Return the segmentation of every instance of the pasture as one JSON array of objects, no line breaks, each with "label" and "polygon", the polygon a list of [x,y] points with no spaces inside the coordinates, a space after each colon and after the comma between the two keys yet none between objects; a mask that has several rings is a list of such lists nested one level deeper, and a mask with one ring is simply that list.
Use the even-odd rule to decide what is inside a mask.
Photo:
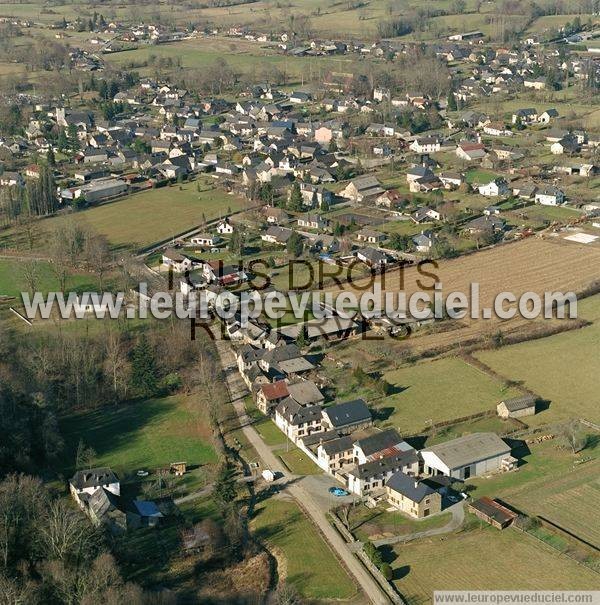
[{"label": "pasture", "polygon": [[600,529],[597,522],[597,504],[600,488],[600,449],[597,445],[597,436],[590,428],[588,436],[589,445],[579,454],[575,455],[565,447],[561,438],[530,445],[515,450],[515,454],[521,459],[518,472],[501,474],[490,478],[477,478],[469,480],[475,489],[472,495],[475,499],[484,495],[501,498],[510,504],[530,515],[541,515],[585,540],[600,546]]},{"label": "pasture", "polygon": [[397,428],[402,434],[418,432],[433,423],[455,419],[491,409],[503,398],[517,395],[513,389],[506,389],[504,385],[458,358],[449,357],[434,361],[421,363],[383,374],[383,378],[394,386],[397,392],[379,401],[377,407],[387,411],[392,408],[391,414],[383,424]]},{"label": "pasture", "polygon": [[[251,526],[259,540],[267,543],[278,559],[280,579],[285,580],[294,586],[302,596],[308,599],[349,599],[357,593],[352,581],[316,528],[294,502],[270,498],[257,504]],[[281,557],[285,559],[282,565]]]},{"label": "pasture", "polygon": [[[208,220],[226,216],[229,209],[235,211],[244,207],[244,201],[217,188],[207,188],[210,181],[198,180],[193,182],[153,189],[131,195],[112,202],[96,206],[64,216],[53,217],[40,222],[46,231],[59,228],[64,220],[73,220],[89,227],[106,237],[115,248],[126,248],[137,249],[175,236],[201,224],[203,215]],[[200,183],[201,191],[197,191],[197,183]]]},{"label": "pasture", "polygon": [[592,325],[576,330],[501,348],[493,351],[480,351],[475,356],[496,371],[511,380],[520,381],[528,388],[550,402],[549,409],[534,417],[527,417],[526,422],[531,425],[564,420],[573,417],[582,417],[594,422],[600,422],[600,410],[597,403],[600,386],[600,376],[597,371],[598,348],[600,340],[600,295],[579,301],[578,310],[579,317],[592,321]]},{"label": "pasture", "polygon": [[597,574],[560,554],[549,546],[513,529],[499,531],[491,527],[398,546],[393,550],[397,558],[391,563],[394,570],[394,583],[412,605],[418,605],[431,602],[433,590],[583,590],[596,589],[598,582]]},{"label": "pasture", "polygon": [[[20,299],[21,292],[30,290],[24,275],[24,262],[20,260],[12,260],[0,259],[0,296],[17,297]],[[36,290],[45,293],[59,290],[59,282],[52,273],[50,263],[43,261],[34,261],[38,276]],[[96,277],[92,275],[83,273],[73,273],[67,280],[67,287],[69,291],[75,291],[80,292],[88,290],[94,290],[98,288],[98,282]]]},{"label": "pasture", "polygon": [[168,467],[171,462],[186,461],[188,465],[214,464],[218,459],[212,443],[212,435],[205,408],[201,404],[198,395],[188,396],[173,396],[110,407],[106,406],[96,410],[72,414],[61,419],[60,425],[66,444],[65,472],[72,469],[79,440],[96,451],[95,466],[109,466],[121,476],[133,473],[139,469],[153,470]]}]

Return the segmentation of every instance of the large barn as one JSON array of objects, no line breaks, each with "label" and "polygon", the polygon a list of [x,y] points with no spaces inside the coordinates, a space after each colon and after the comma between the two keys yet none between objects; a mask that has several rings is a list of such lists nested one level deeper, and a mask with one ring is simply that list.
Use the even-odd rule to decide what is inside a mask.
[{"label": "large barn", "polygon": [[420,453],[424,462],[424,472],[429,475],[443,475],[463,480],[499,471],[512,469],[516,461],[511,455],[511,448],[499,437],[493,433],[475,433],[423,449]]}]

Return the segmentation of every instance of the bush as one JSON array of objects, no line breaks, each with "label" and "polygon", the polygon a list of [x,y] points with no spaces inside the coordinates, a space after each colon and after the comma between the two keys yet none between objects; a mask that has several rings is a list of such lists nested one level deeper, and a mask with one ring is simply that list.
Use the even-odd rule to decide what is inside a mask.
[{"label": "bush", "polygon": [[382,574],[387,581],[391,581],[393,578],[393,571],[391,567],[388,563],[382,563],[382,564],[379,569]]}]

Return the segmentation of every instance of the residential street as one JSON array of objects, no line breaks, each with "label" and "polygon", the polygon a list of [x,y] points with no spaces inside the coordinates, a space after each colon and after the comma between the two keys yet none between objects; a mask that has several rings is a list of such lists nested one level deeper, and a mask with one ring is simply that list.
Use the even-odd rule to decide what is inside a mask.
[{"label": "residential street", "polygon": [[[322,485],[311,478],[307,477],[291,483],[284,488],[306,512],[325,537],[332,548],[373,605],[386,605],[391,602],[377,583],[351,551],[349,547],[327,520],[324,507],[319,504],[311,492],[311,488]],[[263,462],[263,467],[282,473],[287,481],[294,478],[287,470],[260,437],[251,424],[244,407],[244,397],[249,392],[238,371],[234,353],[229,342],[217,339],[215,343],[225,375],[233,406],[240,420],[243,432],[258,454]]]}]

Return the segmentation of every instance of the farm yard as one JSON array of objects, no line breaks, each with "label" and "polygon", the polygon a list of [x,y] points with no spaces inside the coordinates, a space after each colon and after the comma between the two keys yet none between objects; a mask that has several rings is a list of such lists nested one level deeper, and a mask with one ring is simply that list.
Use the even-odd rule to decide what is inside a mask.
[{"label": "farm yard", "polygon": [[438,538],[429,539],[396,547],[393,555],[397,557],[391,564],[394,570],[394,583],[411,605],[419,605],[431,602],[433,590],[510,590],[517,586],[522,590],[591,590],[597,588],[598,578],[594,572],[559,554],[556,550],[526,534],[510,528],[501,532],[491,527],[487,527]]},{"label": "farm yard", "polygon": [[280,570],[283,579],[294,586],[303,597],[310,599],[327,599],[346,600],[351,598],[357,593],[352,581],[316,529],[296,504],[290,501],[270,498],[261,502],[256,506],[255,515],[251,522],[251,526],[256,533],[258,539],[268,544],[279,561],[282,554],[286,561]]}]

